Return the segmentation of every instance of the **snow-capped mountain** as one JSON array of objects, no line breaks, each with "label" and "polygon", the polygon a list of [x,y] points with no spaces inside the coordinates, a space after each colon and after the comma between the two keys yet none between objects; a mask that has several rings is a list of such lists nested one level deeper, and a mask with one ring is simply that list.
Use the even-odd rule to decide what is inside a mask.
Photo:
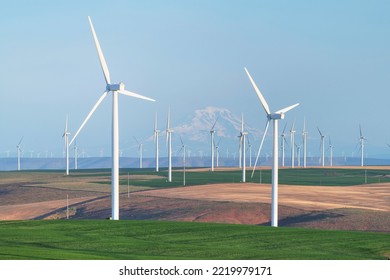
[{"label": "snow-capped mountain", "polygon": [[[241,131],[241,116],[234,115],[230,110],[223,108],[219,108],[210,106],[203,109],[198,109],[184,121],[184,123],[173,128],[174,132],[187,140],[203,142],[209,140],[210,136],[210,131],[214,124],[215,136],[217,140],[219,138],[236,139]],[[260,131],[245,124],[244,130],[250,134],[260,135]]]}]

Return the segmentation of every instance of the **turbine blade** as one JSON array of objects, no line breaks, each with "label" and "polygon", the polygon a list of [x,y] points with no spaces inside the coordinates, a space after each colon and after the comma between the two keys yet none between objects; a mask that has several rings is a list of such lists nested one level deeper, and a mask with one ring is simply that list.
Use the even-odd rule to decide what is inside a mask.
[{"label": "turbine blade", "polygon": [[25,136],[21,137],[20,142],[19,140],[18,146],[20,146],[20,144],[21,144],[24,137]]},{"label": "turbine blade", "polygon": [[212,130],[213,130],[218,120],[219,116],[218,116],[215,121],[211,129]]},{"label": "turbine blade", "polygon": [[322,138],[323,135],[318,127],[317,128],[319,133]]},{"label": "turbine blade", "polygon": [[300,104],[298,103],[295,104],[290,106],[282,109],[275,112],[277,114],[283,114],[298,106]]},{"label": "turbine blade", "polygon": [[249,79],[258,97],[259,98],[262,105],[264,109],[267,114],[267,115],[271,114],[269,107],[265,99],[258,88],[251,76],[246,68],[244,68]]},{"label": "turbine blade", "polygon": [[90,17],[88,16],[89,21],[91,29],[96,47],[101,65],[106,82],[107,85],[111,83],[110,78],[110,76],[108,68],[102,51],[97,37],[95,31]]},{"label": "turbine blade", "polygon": [[286,126],[287,126],[287,122],[286,122],[283,129],[282,136],[285,132]]},{"label": "turbine blade", "polygon": [[360,131],[360,138],[364,137],[362,136],[362,132],[361,125],[359,125]]},{"label": "turbine blade", "polygon": [[242,113],[241,128],[241,133],[245,132],[244,131],[244,114]]},{"label": "turbine blade", "polygon": [[129,96],[150,101],[154,101],[153,102],[156,100],[137,94],[126,90],[119,90],[118,92],[121,94]]},{"label": "turbine blade", "polygon": [[157,136],[157,132],[158,134],[157,129],[157,111],[155,114],[154,129],[154,142],[156,142]]},{"label": "turbine blade", "polygon": [[257,163],[258,159],[260,155],[260,154],[263,144],[269,125],[270,121],[268,118],[265,129],[260,145],[257,155],[254,166],[251,177],[252,179],[253,177]]},{"label": "turbine blade", "polygon": [[95,111],[97,108],[107,95],[107,93],[109,92],[105,91],[94,106],[81,125],[70,142],[69,145],[71,145],[76,138],[83,127]]}]

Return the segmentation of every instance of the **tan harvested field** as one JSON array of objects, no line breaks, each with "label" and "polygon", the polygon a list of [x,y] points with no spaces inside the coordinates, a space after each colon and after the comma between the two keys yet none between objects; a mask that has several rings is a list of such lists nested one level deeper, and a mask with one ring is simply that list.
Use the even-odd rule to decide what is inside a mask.
[{"label": "tan harvested field", "polygon": [[[234,223],[268,225],[270,220],[271,186],[267,184],[237,183],[235,184],[216,184],[164,189],[130,186],[130,197],[127,197],[127,186],[121,186],[120,210],[121,219],[142,219],[188,221]],[[27,219],[54,219],[66,217],[66,196],[68,196],[71,219],[101,219],[108,218],[111,212],[110,179],[109,174],[87,174],[68,176],[57,173],[11,173],[0,173],[0,220]],[[390,232],[390,184],[383,183],[345,187],[299,186],[279,185],[279,225],[286,226],[331,229],[362,230]],[[158,176],[132,175],[130,179],[145,180],[156,178]],[[121,180],[126,180],[128,176],[122,176]],[[192,172],[208,170],[200,169]],[[390,169],[381,166],[380,169]]]},{"label": "tan harvested field", "polygon": [[[279,204],[306,210],[324,210],[338,208],[355,208],[384,211],[390,211],[390,184],[371,184],[367,185],[346,187],[331,186],[299,186],[279,185]],[[216,184],[158,190],[146,191],[142,192],[141,195],[186,199],[192,199],[214,201],[249,202],[271,203],[271,185],[267,184],[239,183],[233,184]]]}]

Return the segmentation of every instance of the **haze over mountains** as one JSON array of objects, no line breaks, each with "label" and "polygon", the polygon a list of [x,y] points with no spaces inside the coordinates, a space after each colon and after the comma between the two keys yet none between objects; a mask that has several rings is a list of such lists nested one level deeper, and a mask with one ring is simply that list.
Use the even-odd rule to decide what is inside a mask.
[{"label": "haze over mountains", "polygon": [[[173,145],[173,165],[177,167],[182,166],[181,137],[187,148],[187,166],[206,167],[210,165],[211,143],[210,130],[215,122],[215,144],[220,150],[220,166],[238,166],[239,134],[241,130],[241,118],[228,109],[210,106],[196,110],[183,120],[178,122],[173,121]],[[52,156],[50,152],[32,153],[24,150],[21,160],[21,169],[61,169],[65,167],[65,156]],[[79,168],[109,168],[111,163],[110,158],[102,152],[103,148],[94,154],[85,153],[80,146],[78,164]],[[252,145],[252,165],[254,162],[259,144],[263,131],[245,122],[244,130],[249,133],[249,141]],[[143,167],[155,167],[153,136],[149,136],[143,143]],[[124,154],[121,158],[121,167],[130,167],[134,168],[139,167],[138,146],[135,142],[131,144],[130,156]],[[162,116],[159,122],[160,135],[159,139],[160,163],[162,167],[166,166],[167,151],[165,141],[165,135],[166,123],[161,122]],[[17,166],[16,154],[16,150],[10,153],[4,153],[0,160],[0,170],[15,170]],[[267,135],[259,165],[270,165],[271,146],[270,135]],[[334,157],[334,165],[359,165],[359,152],[354,156]],[[367,159],[367,164],[389,164],[390,160],[380,159]],[[319,165],[319,159],[308,154],[308,165]],[[286,144],[286,167],[290,161],[290,146]],[[70,152],[72,169],[74,165],[74,154],[72,148]],[[247,161],[249,166],[249,146],[247,142]],[[300,141],[300,136],[296,134],[296,143]],[[127,143],[120,143],[122,148]],[[283,125],[279,132],[283,129]]]}]

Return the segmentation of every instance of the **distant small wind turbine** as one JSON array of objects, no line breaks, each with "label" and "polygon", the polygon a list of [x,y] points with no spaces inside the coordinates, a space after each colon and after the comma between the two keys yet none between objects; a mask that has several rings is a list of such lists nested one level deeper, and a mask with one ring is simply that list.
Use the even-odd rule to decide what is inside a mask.
[{"label": "distant small wind turbine", "polygon": [[325,166],[325,157],[324,148],[325,150],[324,145],[324,141],[325,135],[323,135],[318,127],[317,128],[320,135],[320,143],[322,152],[321,161],[321,165],[324,166]]},{"label": "distant small wind turbine", "polygon": [[78,148],[75,140],[74,145],[74,167],[76,171],[78,168]]},{"label": "distant small wind turbine", "polygon": [[218,116],[210,130],[211,140],[211,170],[213,173],[214,169],[214,147],[215,149],[214,136],[215,131],[214,129],[216,124],[218,120]]},{"label": "distant small wind turbine", "polygon": [[155,171],[158,172],[159,172],[159,138],[158,140],[159,136],[160,130],[158,130],[157,125],[157,112],[155,115],[154,129],[154,133],[155,151],[155,160],[156,164]]},{"label": "distant small wind turbine", "polygon": [[252,167],[252,145],[249,139],[249,136],[247,139],[248,143],[249,153],[249,167]]},{"label": "distant small wind turbine", "polygon": [[331,142],[331,138],[329,136],[329,142],[330,158],[330,166],[333,166],[333,146]]},{"label": "distant small wind turbine", "polygon": [[364,166],[364,141],[368,141],[367,140],[363,135],[362,132],[361,125],[359,125],[360,131],[360,135],[359,139],[360,143],[361,155],[361,166]]},{"label": "distant small wind turbine", "polygon": [[17,146],[17,170],[20,171],[21,169],[20,159],[21,157],[21,145],[23,138],[24,137],[22,137]]},{"label": "distant small wind turbine", "polygon": [[143,143],[139,141],[138,140],[138,139],[134,137],[134,138],[136,141],[139,147],[139,168],[142,169],[143,167],[143,158],[142,153],[143,151],[142,146],[143,148]]},{"label": "distant small wind turbine", "polygon": [[100,104],[105,98],[110,91],[112,94],[112,170],[111,175],[112,197],[112,220],[119,220],[119,136],[118,113],[118,95],[121,94],[150,101],[156,101],[152,99],[126,90],[123,82],[116,84],[111,82],[109,71],[97,37],[90,17],[88,17],[92,34],[94,39],[95,44],[106,83],[106,87],[104,92],[85,119],[69,144],[71,144],[76,138],[81,130]]},{"label": "distant small wind turbine", "polygon": [[170,108],[168,111],[167,125],[166,132],[166,143],[168,147],[168,182],[172,182],[172,133],[173,131],[170,126]]},{"label": "distant small wind turbine", "polygon": [[297,149],[297,166],[300,166],[301,165],[300,158],[300,154],[301,146],[296,144],[295,145]]},{"label": "distant small wind turbine", "polygon": [[285,130],[287,125],[287,121],[284,126],[283,133],[282,131],[281,138],[281,146],[282,158],[281,156],[282,162],[282,167],[286,166],[285,165],[285,143],[287,143],[286,138],[285,140],[286,136]]},{"label": "distant small wind turbine", "polygon": [[181,136],[180,139],[182,145],[180,151],[179,149],[179,153],[182,149],[183,151],[183,184],[185,187],[186,183],[186,147],[183,142]]},{"label": "distant small wind turbine", "polygon": [[246,146],[245,148],[246,137],[248,134],[248,133],[244,131],[244,114],[242,113],[241,127],[240,138],[240,145],[242,153],[242,182],[246,182]]},{"label": "distant small wind turbine", "polygon": [[68,115],[66,115],[66,119],[64,132],[62,136],[64,139],[66,159],[66,175],[69,175],[69,136],[70,134],[68,130]]},{"label": "distant small wind turbine", "polygon": [[257,86],[250,75],[246,68],[245,69],[246,73],[265,111],[267,115],[267,120],[263,138],[262,138],[256,160],[252,174],[252,178],[254,173],[257,162],[268,128],[270,122],[273,121],[273,155],[272,178],[272,205],[271,222],[271,226],[276,227],[278,226],[278,119],[284,119],[286,113],[292,109],[299,105],[299,103],[293,105],[277,111],[272,114],[267,103]]},{"label": "distant small wind turbine", "polygon": [[303,140],[303,167],[306,168],[306,160],[307,154],[306,156],[307,141],[307,137],[306,124],[305,119],[304,117],[304,122],[302,134]]},{"label": "distant small wind turbine", "polygon": [[216,151],[216,167],[219,167],[219,160],[220,154],[219,150],[220,148],[219,144],[220,144],[221,139],[220,137],[215,147]]},{"label": "distant small wind turbine", "polygon": [[295,144],[294,143],[295,138],[294,136],[296,131],[294,130],[295,124],[295,119],[293,123],[293,124],[290,130],[291,144],[291,167],[294,168],[294,158],[295,160],[294,148]]}]

